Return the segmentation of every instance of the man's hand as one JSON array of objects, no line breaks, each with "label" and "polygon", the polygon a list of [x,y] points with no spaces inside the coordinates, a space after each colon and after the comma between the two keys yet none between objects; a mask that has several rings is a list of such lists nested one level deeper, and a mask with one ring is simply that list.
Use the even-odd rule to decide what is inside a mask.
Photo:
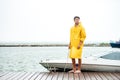
[{"label": "man's hand", "polygon": [[68,45],[68,49],[71,49],[71,47],[72,46]]},{"label": "man's hand", "polygon": [[71,49],[71,43],[69,43],[68,48],[69,49]]},{"label": "man's hand", "polygon": [[80,43],[77,48],[78,49],[80,49]]},{"label": "man's hand", "polygon": [[81,49],[80,48],[83,43],[81,40],[77,48],[77,49]]}]

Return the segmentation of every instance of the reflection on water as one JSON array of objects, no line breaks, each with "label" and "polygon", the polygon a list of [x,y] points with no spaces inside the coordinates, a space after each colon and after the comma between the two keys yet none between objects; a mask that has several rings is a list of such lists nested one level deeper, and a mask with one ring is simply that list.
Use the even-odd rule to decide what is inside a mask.
[{"label": "reflection on water", "polygon": [[[69,52],[67,47],[0,47],[0,71],[48,71],[38,63],[42,60],[51,59],[63,59],[67,60],[68,52]],[[99,55],[106,54],[114,52],[120,52],[120,49],[114,49],[110,47],[84,47],[83,50],[83,57],[87,57]],[[116,59],[118,57],[117,55]]]}]

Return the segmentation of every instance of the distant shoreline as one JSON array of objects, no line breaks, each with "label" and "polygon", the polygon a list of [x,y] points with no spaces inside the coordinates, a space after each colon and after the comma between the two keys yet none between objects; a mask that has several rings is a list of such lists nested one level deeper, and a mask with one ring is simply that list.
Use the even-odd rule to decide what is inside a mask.
[{"label": "distant shoreline", "polygon": [[[69,45],[67,44],[13,44],[15,45],[11,44],[3,44],[1,45],[0,46],[1,47],[67,47]],[[85,47],[110,47],[110,44],[108,43],[101,43],[97,44],[84,44]]]}]

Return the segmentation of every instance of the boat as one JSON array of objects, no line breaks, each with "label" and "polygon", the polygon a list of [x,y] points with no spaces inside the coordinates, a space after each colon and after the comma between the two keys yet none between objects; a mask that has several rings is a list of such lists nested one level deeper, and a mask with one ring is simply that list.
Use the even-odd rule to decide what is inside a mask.
[{"label": "boat", "polygon": [[114,48],[120,48],[120,40],[115,42],[110,42],[111,47]]},{"label": "boat", "polygon": [[[120,57],[119,58],[118,56],[118,55],[120,56],[120,53],[120,52],[116,52],[118,53],[112,53],[97,57],[94,56],[88,57],[83,58],[82,61],[81,70],[84,71],[103,71],[116,72],[120,72]],[[50,71],[64,71],[66,72],[72,69],[72,63],[70,59],[66,60],[52,60],[46,59],[48,60],[41,60],[40,63],[41,65]],[[111,58],[111,59],[107,57],[106,59],[106,56],[113,57],[114,55],[114,58]],[[116,61],[116,58],[117,56],[118,58]],[[78,64],[75,65],[78,66]]]}]

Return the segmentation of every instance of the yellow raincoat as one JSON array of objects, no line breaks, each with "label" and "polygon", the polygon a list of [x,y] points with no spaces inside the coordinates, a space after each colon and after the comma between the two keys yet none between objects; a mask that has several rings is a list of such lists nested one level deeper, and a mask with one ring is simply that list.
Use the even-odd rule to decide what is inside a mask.
[{"label": "yellow raincoat", "polygon": [[84,43],[81,45],[79,49],[77,49],[78,45],[79,45],[80,41],[83,41],[83,43],[86,37],[85,29],[84,28],[81,23],[81,21],[78,26],[75,26],[75,25],[71,28],[70,33],[70,48],[71,46],[69,57],[72,58],[76,58],[81,59],[82,54],[82,50]]}]

